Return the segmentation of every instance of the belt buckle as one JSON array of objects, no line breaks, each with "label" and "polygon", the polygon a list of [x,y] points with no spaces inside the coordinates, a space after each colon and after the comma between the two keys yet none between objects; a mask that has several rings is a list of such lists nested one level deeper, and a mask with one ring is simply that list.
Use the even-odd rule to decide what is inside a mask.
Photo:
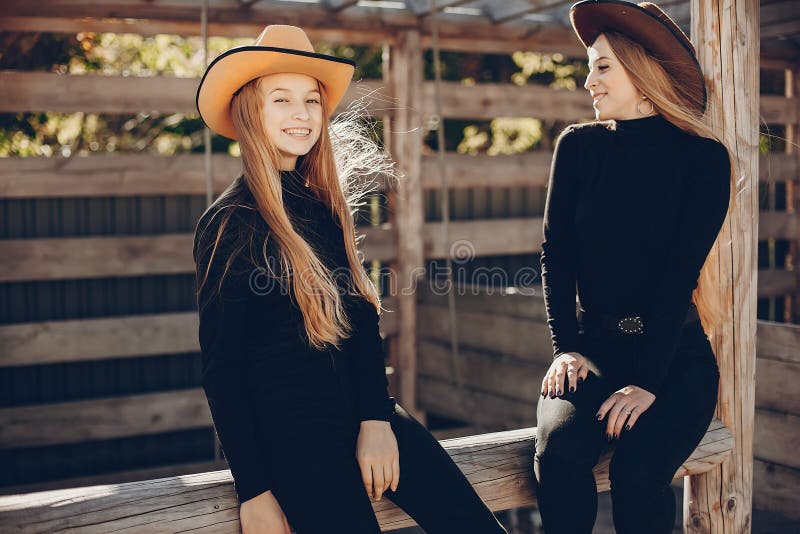
[{"label": "belt buckle", "polygon": [[638,335],[643,333],[643,327],[644,327],[642,319],[640,316],[630,316],[622,318],[618,321],[617,326],[619,330],[626,334],[633,335]]}]

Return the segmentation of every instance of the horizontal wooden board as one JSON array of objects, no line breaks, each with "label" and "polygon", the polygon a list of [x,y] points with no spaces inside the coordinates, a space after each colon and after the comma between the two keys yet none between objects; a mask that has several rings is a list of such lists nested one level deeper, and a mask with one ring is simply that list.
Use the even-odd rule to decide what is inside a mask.
[{"label": "horizontal wooden board", "polygon": [[[0,198],[73,198],[175,195],[199,195],[206,194],[204,156],[199,154],[182,154],[166,157],[155,156],[148,154],[112,154],[70,158],[54,157],[6,158],[0,168]],[[537,187],[546,188],[553,153],[544,149],[523,154],[494,156],[461,154],[449,152],[445,155],[445,173],[447,187],[454,190],[473,188]],[[797,158],[792,155],[772,153],[760,157],[760,177],[762,181],[773,180],[781,181],[798,179]],[[242,171],[241,159],[222,154],[213,154],[212,159],[212,189],[215,194],[221,193]],[[427,190],[438,190],[441,186],[438,156],[426,155],[422,157],[422,187]],[[382,191],[387,185],[381,180],[374,180],[373,189]],[[796,232],[796,221],[788,223],[791,229],[780,231]],[[768,236],[771,232],[768,227],[762,233]]]},{"label": "horizontal wooden board", "polygon": [[0,326],[0,367],[47,364],[58,362],[68,362],[194,352],[199,351],[198,334],[198,319],[196,311],[181,313],[153,314],[131,316],[15,324]]},{"label": "horizontal wooden board", "polygon": [[756,408],[754,423],[754,441],[753,448],[755,457],[761,460],[779,464],[800,470],[800,457],[797,453],[800,449],[800,415],[796,415],[771,411]]},{"label": "horizontal wooden board", "polygon": [[776,512],[786,517],[800,520],[800,510],[797,493],[800,486],[800,469],[797,469],[768,462],[755,458],[753,464],[753,507],[759,510],[764,510]]},{"label": "horizontal wooden board", "polygon": [[760,340],[757,340],[755,406],[762,409],[788,413],[800,416],[800,372],[800,364],[775,360],[762,356],[760,349]]},{"label": "horizontal wooden board", "polygon": [[25,406],[0,409],[0,448],[17,448],[92,441],[207,427],[212,425],[211,416],[203,389],[191,389],[58,403]]},{"label": "horizontal wooden board", "polygon": [[[195,97],[199,80],[194,78],[81,75],[63,75],[44,72],[12,71],[0,71],[0,112],[73,112],[131,114],[147,111],[170,112],[196,114]],[[538,119],[577,122],[591,119],[593,115],[590,94],[582,90],[559,90],[532,84],[527,85],[484,83],[471,85],[454,82],[442,82],[442,115],[446,118],[488,120],[500,117],[533,117]],[[370,94],[367,107],[373,115],[390,115],[392,96],[387,83],[371,80],[354,82],[337,110],[342,111],[353,101]],[[764,121],[769,124],[797,123],[797,99],[773,95],[762,95],[760,99],[761,114]],[[434,82],[424,82],[422,90],[421,111],[426,114],[436,113]]]},{"label": "horizontal wooden board", "polygon": [[760,358],[765,357],[772,359],[799,364],[800,366],[800,325],[782,323],[759,320],[757,323],[757,352]]},{"label": "horizontal wooden board", "polygon": [[[0,497],[0,529],[23,533],[47,531],[57,528],[62,532],[80,532],[88,534],[107,531],[144,533],[171,532],[214,527],[215,532],[239,532],[238,505],[229,470],[135,483],[68,489],[14,496]],[[441,443],[491,510],[496,511],[534,504],[535,496],[531,481],[530,465],[533,449],[534,427],[446,440]],[[729,455],[732,448],[732,436],[722,424],[715,419],[695,452],[679,470],[675,476],[704,472],[719,464]],[[413,521],[386,498],[373,505],[382,529],[391,530],[413,525]],[[601,491],[608,489],[607,453],[595,469],[597,488]]]}]

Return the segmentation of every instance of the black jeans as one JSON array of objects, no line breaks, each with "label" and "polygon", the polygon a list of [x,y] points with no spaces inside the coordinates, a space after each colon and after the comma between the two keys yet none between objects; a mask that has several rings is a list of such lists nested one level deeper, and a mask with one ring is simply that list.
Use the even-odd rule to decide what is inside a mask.
[{"label": "black jeans", "polygon": [[[356,446],[360,423],[356,415],[354,377],[351,360],[345,355],[338,355],[334,370],[324,358],[309,364],[301,374],[306,383],[313,382],[314,387],[302,388],[285,374],[274,382],[262,381],[264,388],[258,396],[263,407],[258,432],[262,435],[273,483],[273,492],[292,527],[300,534],[373,534],[381,532],[370,499],[365,490],[356,456]],[[440,444],[425,427],[396,404],[390,423],[398,443],[400,466],[399,484],[396,491],[387,490],[383,495],[404,509],[428,534],[506,534],[505,530],[476,492],[462,472]]]},{"label": "black jeans", "polygon": [[[704,435],[713,416],[717,397],[719,374],[713,350],[698,320],[684,325],[674,362],[657,398],[630,431],[624,430],[618,438],[610,466],[613,522],[619,534],[658,534],[672,532],[676,514],[674,496],[670,484],[676,471],[694,450]],[[599,422],[595,416],[602,403],[614,392],[628,384],[629,371],[635,358],[642,357],[639,338],[609,331],[581,332],[581,353],[589,360],[591,369],[586,380],[570,393],[568,383],[561,397],[539,399],[537,410],[537,429],[533,467],[539,508],[546,534],[591,533],[597,515],[597,492],[592,470],[602,453],[609,445],[606,436],[607,417]]]}]

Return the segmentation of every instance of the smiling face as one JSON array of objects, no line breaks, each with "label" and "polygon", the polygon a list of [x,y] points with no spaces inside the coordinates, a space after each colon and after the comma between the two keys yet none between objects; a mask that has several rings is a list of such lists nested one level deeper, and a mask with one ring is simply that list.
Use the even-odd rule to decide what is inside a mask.
[{"label": "smiling face", "polygon": [[281,170],[294,170],[298,156],[307,154],[319,138],[323,122],[322,98],[318,82],[315,78],[304,74],[290,73],[278,73],[262,77],[260,87],[263,94],[263,118],[267,134],[281,154]]},{"label": "smiling face", "polygon": [[[606,36],[601,33],[587,50],[590,71],[584,86],[592,94],[596,120],[622,120],[640,118],[647,116],[637,112],[637,106],[642,100],[642,94],[632,83],[626,71],[613,52]],[[644,111],[650,111],[650,101],[640,104]]]}]

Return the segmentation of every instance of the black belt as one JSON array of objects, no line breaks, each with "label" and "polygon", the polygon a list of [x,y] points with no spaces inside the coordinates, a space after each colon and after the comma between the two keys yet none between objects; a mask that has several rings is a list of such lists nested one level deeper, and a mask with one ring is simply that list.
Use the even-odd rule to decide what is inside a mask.
[{"label": "black belt", "polygon": [[[640,335],[644,334],[645,324],[643,318],[639,316],[620,316],[605,314],[590,313],[581,309],[581,320],[585,326],[609,330],[628,335]],[[692,303],[689,308],[683,324],[686,324],[700,319],[696,306]]]}]

